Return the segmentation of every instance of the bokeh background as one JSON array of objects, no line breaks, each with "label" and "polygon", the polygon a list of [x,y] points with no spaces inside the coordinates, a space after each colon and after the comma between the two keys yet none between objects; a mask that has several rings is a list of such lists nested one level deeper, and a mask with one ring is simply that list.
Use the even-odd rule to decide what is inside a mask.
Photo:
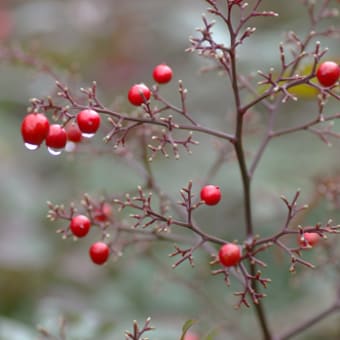
[{"label": "bokeh background", "polygon": [[[63,241],[54,231],[62,225],[47,221],[47,200],[57,203],[79,202],[84,191],[94,196],[131,190],[141,183],[141,179],[123,162],[109,154],[95,156],[85,152],[52,157],[43,148],[33,153],[25,149],[20,136],[20,124],[32,97],[40,97],[54,93],[54,80],[50,71],[73,88],[87,86],[96,79],[100,97],[107,106],[118,105],[125,110],[133,110],[126,100],[127,89],[135,82],[152,83],[151,73],[154,65],[164,61],[173,67],[175,80],[182,79],[188,90],[188,106],[201,123],[231,131],[233,105],[230,89],[216,73],[199,73],[200,68],[212,65],[209,61],[184,51],[189,45],[188,36],[194,35],[205,7],[204,1],[63,0],[1,0],[0,5],[0,175],[0,340],[26,340],[39,338],[38,325],[57,335],[61,315],[66,319],[68,339],[123,339],[124,330],[131,329],[133,320],[143,321],[150,315],[156,330],[148,336],[156,340],[179,340],[183,323],[189,319],[199,320],[192,329],[202,336],[215,329],[217,339],[259,339],[258,327],[251,310],[234,311],[232,307],[236,301],[232,294],[237,288],[237,284],[227,290],[222,279],[210,276],[209,257],[203,252],[197,252],[195,269],[185,263],[175,270],[170,270],[173,260],[167,256],[173,249],[171,244],[156,244],[150,248],[130,247],[118,261],[113,261],[103,267],[96,267],[88,260],[87,251],[92,236],[81,242]],[[339,169],[339,141],[331,149],[313,135],[303,132],[275,140],[270,145],[256,174],[253,191],[253,200],[255,224],[259,234],[265,235],[281,227],[285,217],[285,209],[279,197],[282,193],[292,198],[297,188],[302,188],[301,203],[312,203],[312,207],[298,221],[302,224],[325,223],[330,217],[339,222],[339,211],[325,200],[316,196],[316,178],[334,177]],[[272,265],[264,271],[272,280],[265,303],[273,328],[281,331],[328,305],[334,296],[334,282],[340,278],[332,269],[306,271],[301,267],[293,277],[288,271],[289,262],[282,254],[270,250],[263,258]],[[286,31],[293,30],[303,34],[307,28],[303,7],[296,1],[263,1],[263,9],[271,9],[280,13],[280,18],[254,19],[257,34],[240,48],[239,69],[245,73],[279,67],[278,46]],[[237,164],[231,159],[212,180],[223,189],[223,204],[213,209],[203,208],[196,214],[205,230],[230,239],[243,239],[243,226],[241,185]],[[153,163],[157,180],[163,189],[178,198],[178,191],[191,180],[199,184],[216,158],[216,144],[211,138],[195,135],[200,142],[190,157],[183,153],[179,161],[157,158]],[[304,121],[317,111],[316,101],[314,97],[282,105],[277,126],[289,126]],[[296,339],[338,339],[340,332],[338,315],[334,315]],[[249,155],[258,145],[266,115],[259,110],[251,121],[257,134],[251,134],[248,141]],[[338,41],[323,38],[322,47],[328,46],[330,58],[340,58]],[[170,101],[178,102],[175,81],[161,90]],[[325,252],[321,247],[306,256],[316,263],[326,261]],[[228,42],[223,27],[218,25],[215,32],[217,40]],[[331,100],[325,111],[330,115],[338,110],[338,104]],[[101,145],[100,136],[95,143]]]}]

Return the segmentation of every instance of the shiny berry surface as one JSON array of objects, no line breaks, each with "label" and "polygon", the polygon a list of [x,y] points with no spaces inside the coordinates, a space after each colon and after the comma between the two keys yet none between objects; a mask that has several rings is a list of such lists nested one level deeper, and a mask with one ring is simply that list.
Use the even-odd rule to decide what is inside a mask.
[{"label": "shiny berry surface", "polygon": [[92,245],[89,250],[89,254],[92,261],[94,263],[98,265],[101,265],[105,263],[108,259],[110,254],[110,250],[107,244],[103,242],[97,242],[93,244]]},{"label": "shiny berry surface", "polygon": [[336,62],[330,61],[325,61],[319,65],[316,75],[318,80],[320,84],[326,87],[332,86],[333,85],[339,80],[340,74],[340,67]]},{"label": "shiny berry surface", "polygon": [[82,133],[77,124],[71,124],[66,127],[67,139],[72,142],[77,143],[81,142],[82,138]]},{"label": "shiny berry surface", "polygon": [[87,235],[90,229],[91,225],[91,223],[88,217],[84,215],[76,215],[78,216],[74,216],[71,220],[69,227],[73,235],[79,237],[83,237]]},{"label": "shiny berry surface", "polygon": [[95,111],[90,109],[86,109],[78,113],[76,118],[78,126],[81,131],[82,132],[88,134],[95,134],[99,127],[101,122],[101,118],[99,114]]},{"label": "shiny berry surface", "polygon": [[67,140],[67,135],[65,130],[61,125],[57,124],[52,124],[54,125],[50,125],[48,134],[46,137],[46,141],[45,141],[47,146],[56,149],[61,149],[65,147]]},{"label": "shiny berry surface", "polygon": [[26,115],[22,122],[21,128],[21,132],[24,142],[29,144],[36,145],[40,145],[45,139],[49,131],[49,122],[47,118],[44,114],[40,113],[31,113]]},{"label": "shiny berry surface", "polygon": [[219,260],[221,264],[228,267],[237,265],[240,261],[242,255],[241,254],[241,250],[240,246],[237,245],[232,243],[228,243],[221,246],[221,247],[218,254]]},{"label": "shiny berry surface", "polygon": [[151,95],[151,91],[150,90],[146,85],[141,83],[142,84],[136,84],[131,87],[128,93],[128,99],[131,104],[137,106],[139,106],[150,99]]},{"label": "shiny berry surface", "polygon": [[202,200],[208,205],[216,205],[221,199],[221,192],[219,187],[214,185],[206,185],[201,189],[200,196],[201,200]]},{"label": "shiny berry surface", "polygon": [[156,66],[153,71],[153,77],[156,82],[160,84],[164,84],[170,82],[172,78],[173,74],[173,72],[171,68],[168,65],[164,64],[160,64]]},{"label": "shiny berry surface", "polygon": [[312,232],[305,232],[299,239],[299,243],[302,248],[307,248],[315,246],[319,241],[321,237],[320,236],[318,233]]}]

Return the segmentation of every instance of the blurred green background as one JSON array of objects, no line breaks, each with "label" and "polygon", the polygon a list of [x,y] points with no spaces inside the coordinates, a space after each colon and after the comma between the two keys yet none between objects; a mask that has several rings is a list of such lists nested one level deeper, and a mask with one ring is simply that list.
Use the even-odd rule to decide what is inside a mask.
[{"label": "blurred green background", "polygon": [[[184,264],[175,270],[170,269],[173,260],[167,256],[173,249],[171,244],[160,243],[146,249],[130,247],[119,260],[97,268],[87,259],[87,250],[92,236],[80,242],[64,241],[54,232],[61,224],[48,222],[46,200],[57,203],[79,201],[83,192],[95,195],[128,191],[141,184],[141,179],[123,162],[109,155],[97,157],[84,153],[52,157],[42,148],[33,154],[24,148],[20,133],[20,124],[32,97],[41,97],[54,92],[54,78],[36,69],[48,64],[61,81],[69,82],[73,88],[87,86],[96,79],[100,97],[107,106],[118,104],[126,110],[132,110],[125,99],[129,86],[137,81],[152,84],[151,73],[154,65],[164,61],[173,67],[175,80],[181,79],[189,90],[188,106],[202,124],[231,131],[232,96],[224,78],[212,73],[200,74],[199,68],[211,65],[209,61],[183,51],[189,46],[188,38],[201,25],[200,17],[206,6],[203,1],[111,0],[11,0],[0,2],[0,115],[0,174],[0,340],[38,339],[37,324],[57,335],[61,315],[66,318],[68,339],[123,339],[124,330],[131,329],[133,319],[142,322],[150,315],[156,330],[149,334],[150,340],[179,340],[183,323],[188,319],[199,320],[193,329],[202,336],[212,330],[216,330],[216,339],[248,339],[260,338],[252,310],[235,311],[232,307],[236,301],[232,294],[237,288],[236,282],[227,290],[221,277],[210,276],[209,257],[201,251],[196,254],[196,268]],[[334,140],[334,148],[329,148],[313,135],[303,132],[275,140],[270,145],[256,174],[253,190],[254,219],[258,234],[269,234],[282,226],[286,211],[279,197],[282,193],[292,198],[297,188],[302,188],[301,203],[309,203],[315,196],[315,176],[333,176],[339,169],[339,143]],[[332,270],[308,272],[301,267],[293,277],[288,271],[289,264],[286,258],[271,250],[263,256],[271,265],[263,274],[273,279],[264,302],[273,328],[281,331],[328,305],[334,294],[333,286],[338,277]],[[252,23],[259,29],[254,37],[240,48],[239,69],[245,73],[279,67],[278,44],[284,37],[284,31],[295,30],[303,34],[306,29],[306,16],[301,5],[295,1],[263,1],[263,8],[280,12],[280,18],[257,19]],[[196,214],[204,229],[221,237],[243,240],[242,192],[237,164],[231,159],[212,180],[223,190],[223,204],[211,209],[203,208]],[[179,199],[178,191],[192,179],[196,187],[216,158],[216,144],[211,138],[194,134],[200,142],[190,157],[183,152],[180,161],[156,159],[153,163],[156,178],[163,190]],[[317,110],[315,98],[282,105],[277,126],[284,127],[308,120]],[[340,333],[338,316],[334,315],[297,339],[337,339]],[[299,223],[313,224],[339,218],[339,212],[321,199]],[[250,154],[259,144],[267,116],[259,107],[254,119],[259,133],[249,136],[248,149]],[[8,59],[8,49],[33,57],[36,68]],[[321,46],[330,48],[329,56],[339,58],[339,42],[324,38]],[[161,90],[170,101],[178,102],[175,81]],[[325,259],[322,248],[306,256],[317,264]],[[223,27],[216,25],[216,40],[226,41]],[[325,114],[334,114],[340,105],[331,100]],[[100,137],[94,142],[101,146]]]}]

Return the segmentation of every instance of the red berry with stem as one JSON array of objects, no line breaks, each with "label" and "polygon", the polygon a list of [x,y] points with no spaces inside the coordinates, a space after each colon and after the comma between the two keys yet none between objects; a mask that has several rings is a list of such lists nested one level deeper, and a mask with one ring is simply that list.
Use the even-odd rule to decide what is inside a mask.
[{"label": "red berry with stem", "polygon": [[44,114],[40,113],[31,113],[26,115],[22,122],[21,127],[21,132],[23,139],[26,144],[38,146],[44,141],[49,131],[49,122],[47,118]]},{"label": "red berry with stem", "polygon": [[153,71],[153,77],[156,82],[160,84],[164,84],[170,82],[172,78],[173,74],[172,68],[165,64],[160,64],[156,66]]},{"label": "red berry with stem", "polygon": [[201,200],[202,200],[208,205],[216,205],[221,199],[221,192],[219,187],[214,185],[206,185],[201,189],[200,196]]},{"label": "red berry with stem", "polygon": [[92,244],[89,250],[89,254],[92,261],[96,264],[101,265],[105,263],[109,257],[110,253],[110,249],[108,245],[106,243],[102,242],[97,242],[93,244]]},{"label": "red berry with stem", "polygon": [[333,85],[339,80],[340,74],[340,67],[336,62],[330,61],[326,61],[322,63],[321,63],[318,68],[316,74],[318,80],[320,84],[326,87],[332,86]]},{"label": "red berry with stem", "polygon": [[73,235],[79,237],[83,237],[87,235],[90,229],[91,225],[90,219],[87,216],[83,215],[76,215],[78,216],[74,216],[71,220],[69,227]]},{"label": "red berry with stem", "polygon": [[57,124],[52,124],[54,125],[50,125],[48,134],[45,141],[47,146],[53,149],[61,149],[65,147],[67,140],[67,135],[65,130],[61,125]]},{"label": "red berry with stem", "polygon": [[77,115],[76,119],[79,127],[79,128],[83,134],[91,135],[95,134],[99,127],[101,122],[101,118],[99,114],[94,110],[88,109],[87,109],[80,111]]},{"label": "red berry with stem", "polygon": [[218,254],[219,260],[221,264],[228,267],[232,266],[236,266],[239,263],[242,256],[241,254],[241,250],[240,246],[237,245],[232,243],[229,243],[222,245],[220,249]]},{"label": "red berry with stem", "polygon": [[132,105],[139,106],[150,99],[151,95],[151,91],[150,90],[145,84],[141,83],[140,84],[136,84],[131,87],[128,93],[128,99]]},{"label": "red berry with stem", "polygon": [[66,127],[67,139],[72,142],[77,143],[81,142],[82,138],[82,134],[80,129],[79,128],[77,124],[71,124]]},{"label": "red berry with stem", "polygon": [[299,243],[301,248],[307,248],[312,247],[318,243],[321,237],[318,233],[312,232],[304,232],[299,238]]}]

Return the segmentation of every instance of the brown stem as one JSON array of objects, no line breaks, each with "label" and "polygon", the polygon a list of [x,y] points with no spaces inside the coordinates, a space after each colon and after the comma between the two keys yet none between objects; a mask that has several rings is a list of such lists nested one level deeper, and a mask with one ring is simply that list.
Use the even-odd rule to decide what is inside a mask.
[{"label": "brown stem", "polygon": [[[163,121],[154,119],[144,118],[131,117],[111,110],[107,108],[99,108],[95,107],[94,109],[98,112],[121,119],[125,121],[137,122],[152,125],[164,126],[164,127],[168,128],[168,124]],[[197,125],[190,125],[180,124],[176,125],[176,129],[181,130],[186,130],[200,132],[233,142],[235,139],[233,135],[205,127]],[[81,105],[77,103],[73,103],[72,108],[79,110],[88,109],[88,105]]]},{"label": "brown stem", "polygon": [[304,331],[308,328],[312,326],[316,323],[321,321],[325,318],[334,313],[340,311],[340,301],[335,301],[337,302],[333,304],[324,310],[313,316],[309,319],[300,324],[294,328],[285,333],[284,333],[276,338],[274,339],[277,340],[284,340],[289,339]]},{"label": "brown stem", "polygon": [[[253,304],[256,311],[256,314],[258,321],[260,324],[263,335],[263,339],[266,340],[272,340],[271,332],[270,332],[267,319],[264,310],[264,309],[260,299],[257,304]],[[256,276],[256,265],[251,263],[250,266],[250,272],[252,276]],[[259,290],[258,286],[258,282],[256,280],[252,280],[252,287],[255,291]]]},{"label": "brown stem", "polygon": [[[231,38],[230,60],[231,64],[231,79],[237,115],[235,139],[234,145],[239,165],[243,187],[245,212],[245,216],[247,240],[252,241],[253,237],[252,213],[251,208],[251,176],[249,175],[245,158],[243,143],[243,120],[245,111],[242,110],[241,105],[239,89],[237,77],[236,60],[235,47],[236,49],[236,33],[229,27]],[[271,340],[271,334],[261,300],[258,303],[254,304],[257,318],[262,331],[264,340]],[[250,263],[250,271],[252,276],[256,276],[256,264]],[[256,291],[258,291],[258,287],[257,283],[254,279],[252,282],[252,288]]]}]

